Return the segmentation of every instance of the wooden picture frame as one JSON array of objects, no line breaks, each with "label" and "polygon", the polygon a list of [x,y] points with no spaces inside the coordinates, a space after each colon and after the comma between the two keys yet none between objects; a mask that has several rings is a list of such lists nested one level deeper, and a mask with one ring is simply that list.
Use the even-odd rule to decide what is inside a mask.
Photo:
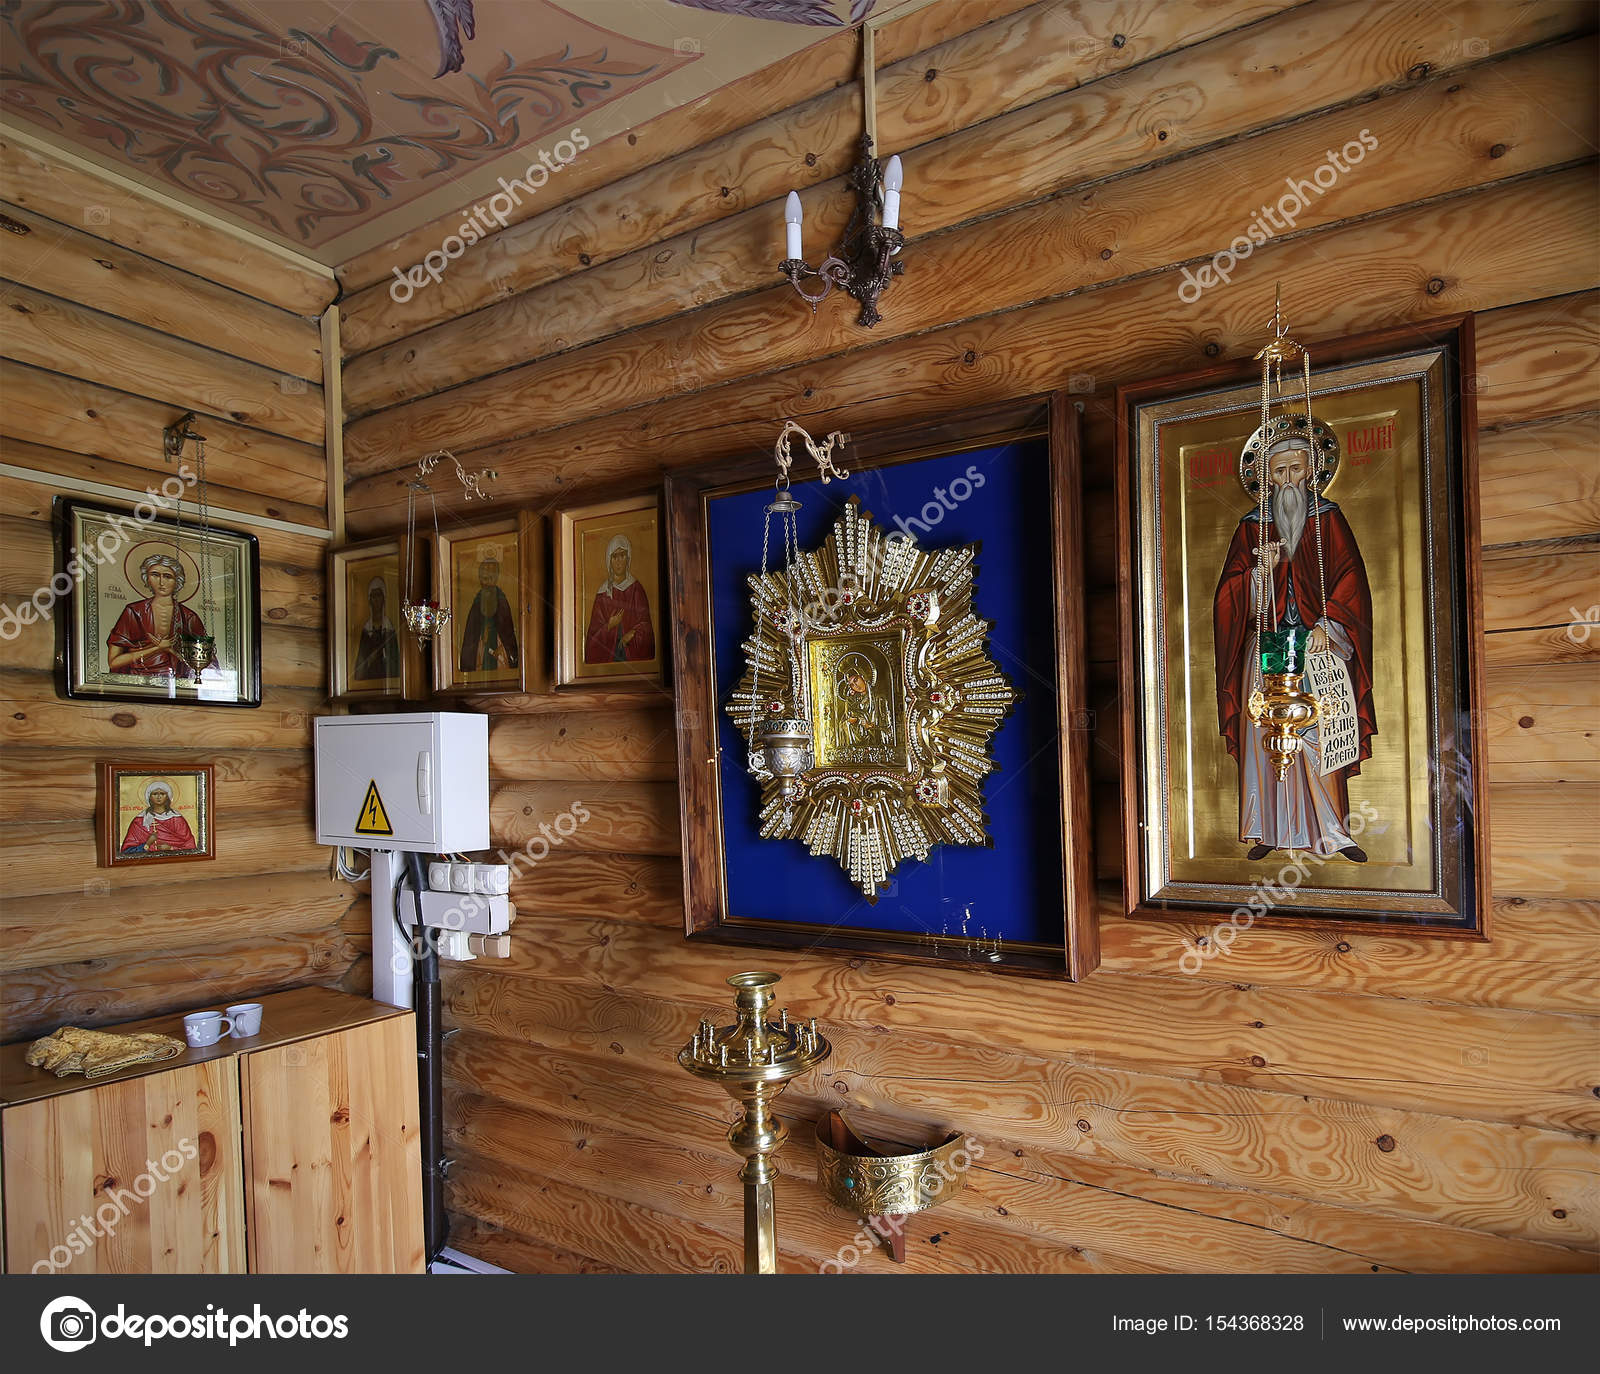
[{"label": "wooden picture frame", "polygon": [[397,537],[345,545],[329,552],[327,581],[330,698],[348,701],[419,700],[428,696],[427,669],[420,646],[405,625],[402,607],[408,585],[417,597],[430,587],[424,541],[418,540],[410,555],[412,564],[407,577],[405,540]]},{"label": "wooden picture frame", "polygon": [[[431,551],[432,593],[441,606],[450,608],[451,620],[433,640],[434,695],[475,696],[541,692],[548,686],[546,630],[546,564],[543,520],[537,513],[525,511],[494,516],[439,532]],[[494,667],[472,669],[461,666],[462,651],[481,655],[479,661]],[[486,613],[482,603],[492,585],[501,593]],[[508,571],[514,569],[514,586],[507,592]]]},{"label": "wooden picture frame", "polygon": [[97,857],[100,867],[131,867],[214,859],[216,851],[214,765],[185,763],[168,767],[157,763],[101,761],[98,766]]},{"label": "wooden picture frame", "polygon": [[[1092,713],[1088,710],[1081,498],[1080,416],[1065,394],[1017,402],[950,421],[858,437],[846,458],[852,472],[890,468],[932,456],[947,457],[1016,441],[1044,442],[1049,496],[1047,512],[1052,623],[1043,634],[1048,662],[1040,666],[1055,699],[1042,707],[1059,747],[1046,793],[1059,791],[1059,807],[1045,827],[1060,838],[1059,879],[1038,893],[1041,920],[1059,902],[1061,941],[1034,946],[1006,945],[1000,958],[974,961],[959,938],[942,943],[875,929],[835,929],[751,920],[731,910],[724,835],[721,727],[731,683],[718,683],[708,504],[722,494],[754,491],[772,484],[772,459],[736,460],[697,472],[668,476],[666,494],[682,832],[686,938],[734,945],[829,950],[918,963],[977,967],[989,971],[1078,980],[1096,968],[1100,958],[1089,798]],[[1035,688],[1042,701],[1052,693]]]},{"label": "wooden picture frame", "polygon": [[[1451,938],[1488,939],[1490,911],[1481,581],[1472,317],[1465,316],[1311,346],[1313,414],[1330,428],[1340,466],[1309,501],[1298,539],[1294,506],[1267,514],[1290,556],[1275,578],[1274,604],[1294,598],[1293,622],[1336,627],[1310,642],[1311,658],[1337,656],[1352,687],[1330,702],[1329,747],[1355,764],[1323,763],[1322,744],[1307,745],[1281,777],[1240,701],[1251,694],[1234,685],[1234,648],[1241,643],[1240,681],[1249,686],[1254,632],[1241,626],[1239,579],[1248,599],[1251,530],[1261,527],[1240,452],[1260,421],[1260,366],[1251,360],[1118,389],[1117,486],[1125,909],[1131,917],[1339,931],[1386,929]],[[1267,487],[1310,486],[1290,456]]]},{"label": "wooden picture frame", "polygon": [[[56,582],[67,582],[65,614],[58,614],[58,690],[66,699],[238,707],[257,707],[261,700],[260,548],[255,535],[211,523],[204,537],[192,514],[183,521],[115,506],[57,496],[53,510],[57,539]],[[178,633],[214,638],[212,664],[197,674],[177,657],[170,640]]]},{"label": "wooden picture frame", "polygon": [[[664,687],[667,652],[666,627],[662,620],[667,585],[659,492],[654,492],[562,509],[553,514],[554,685],[558,689],[658,692]],[[616,561],[622,562],[621,586],[613,588]],[[652,652],[641,656],[635,650],[646,643]],[[607,661],[606,651],[622,656]]]}]

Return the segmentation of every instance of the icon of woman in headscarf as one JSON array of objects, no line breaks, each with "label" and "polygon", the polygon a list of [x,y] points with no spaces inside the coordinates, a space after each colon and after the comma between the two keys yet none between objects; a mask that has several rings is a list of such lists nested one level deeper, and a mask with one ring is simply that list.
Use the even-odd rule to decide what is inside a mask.
[{"label": "icon of woman in headscarf", "polygon": [[122,854],[151,854],[197,850],[198,844],[188,823],[172,806],[173,789],[170,782],[162,778],[154,778],[145,786],[145,810],[131,821],[120,849]]},{"label": "icon of woman in headscarf", "polygon": [[[201,618],[178,598],[188,578],[180,558],[166,553],[154,553],[144,558],[139,567],[139,577],[150,594],[146,599],[126,604],[107,639],[108,667],[111,672],[155,676],[171,675],[186,678],[192,675],[192,668],[176,655],[175,646],[181,636],[204,637],[207,633]],[[208,666],[216,666],[215,656]]]},{"label": "icon of woman in headscarf", "polygon": [[631,544],[624,534],[613,535],[607,546],[607,564],[610,575],[596,592],[585,641],[584,662],[588,664],[649,661],[655,658],[656,651],[647,595],[643,587],[631,573]]},{"label": "icon of woman in headscarf", "polygon": [[394,625],[386,612],[386,589],[382,576],[371,578],[368,589],[369,615],[360,632],[351,680],[380,681],[396,677],[400,673],[398,636]]}]

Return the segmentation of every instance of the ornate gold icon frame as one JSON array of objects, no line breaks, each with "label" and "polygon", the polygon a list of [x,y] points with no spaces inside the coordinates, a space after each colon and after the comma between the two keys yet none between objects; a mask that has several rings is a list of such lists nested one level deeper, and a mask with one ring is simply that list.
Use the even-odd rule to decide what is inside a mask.
[{"label": "ornate gold icon frame", "polygon": [[[750,768],[762,782],[761,837],[801,839],[813,855],[831,855],[871,902],[906,857],[925,858],[935,845],[987,843],[982,784],[994,768],[989,742],[1020,695],[986,651],[989,625],[972,611],[978,544],[923,549],[911,535],[877,525],[852,496],[819,549],[800,553],[791,570],[781,568],[750,577],[755,628],[744,644],[745,672],[725,708],[750,742]],[[788,784],[768,766],[755,742],[758,725],[769,719],[811,721],[813,739],[797,778]]]},{"label": "ornate gold icon frame", "polygon": [[[1047,436],[1050,506],[1048,553],[1040,570],[1050,583],[1055,653],[1028,668],[1053,684],[1058,746],[1050,785],[1039,779],[1039,802],[1055,811],[1062,843],[1059,888],[1039,887],[1031,899],[1062,913],[1059,938],[991,943],[959,936],[931,937],[862,921],[824,926],[759,916],[738,908],[731,897],[725,832],[722,727],[737,740],[739,770],[744,772],[748,745],[725,708],[744,664],[736,659],[732,677],[717,682],[709,513],[714,500],[771,486],[771,457],[731,458],[667,476],[666,495],[682,840],[685,936],[733,945],[841,953],[998,973],[1079,980],[1097,968],[1100,959],[1089,766],[1097,722],[1088,697],[1081,496],[1080,417],[1073,397],[1060,393],[1018,400],[934,422],[855,434],[850,469],[889,466],[996,444]],[[743,636],[751,622],[742,617],[738,633]]]}]

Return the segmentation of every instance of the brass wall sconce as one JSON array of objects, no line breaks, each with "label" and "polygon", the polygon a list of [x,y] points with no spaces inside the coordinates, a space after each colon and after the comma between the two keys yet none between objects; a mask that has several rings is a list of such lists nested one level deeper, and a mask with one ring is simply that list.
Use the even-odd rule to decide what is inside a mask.
[{"label": "brass wall sconce", "polygon": [[814,1018],[807,1026],[790,1020],[785,1008],[776,1024],[766,1020],[778,974],[751,970],[726,979],[735,990],[735,1022],[716,1028],[709,1019],[703,1019],[693,1039],[677,1054],[678,1064],[693,1075],[718,1084],[743,1107],[743,1116],[728,1131],[729,1143],[746,1161],[739,1175],[744,1184],[745,1273],[776,1273],[776,1235],[773,1186],[779,1171],[772,1157],[786,1139],[786,1128],[771,1112],[772,1105],[791,1079],[825,1061],[832,1051],[829,1043],[817,1030]]},{"label": "brass wall sconce", "polygon": [[[843,288],[861,307],[857,323],[870,329],[882,318],[876,303],[893,278],[903,274],[904,262],[896,260],[907,241],[899,227],[903,174],[899,156],[892,156],[884,166],[872,155],[876,140],[874,32],[870,24],[862,25],[862,74],[865,120],[857,160],[848,180],[856,195],[856,205],[839,246],[816,268],[805,262],[802,247],[802,207],[797,193],[790,191],[785,202],[785,256],[779,269],[814,312],[835,287]],[[809,291],[801,282],[816,278],[821,290]]]},{"label": "brass wall sconce", "polygon": [[[898,224],[898,208],[903,177],[899,156],[891,157],[885,170],[872,155],[873,138],[864,132],[860,139],[858,159],[849,179],[857,197],[856,207],[836,252],[826,257],[818,268],[804,262],[801,247],[802,208],[797,193],[790,191],[785,203],[786,257],[779,269],[814,312],[837,285],[860,303],[859,324],[871,328],[882,319],[876,303],[892,278],[903,274],[904,262],[894,260],[906,243]],[[809,292],[801,283],[809,277],[821,282],[821,291]],[[874,217],[882,206],[881,223]]]}]

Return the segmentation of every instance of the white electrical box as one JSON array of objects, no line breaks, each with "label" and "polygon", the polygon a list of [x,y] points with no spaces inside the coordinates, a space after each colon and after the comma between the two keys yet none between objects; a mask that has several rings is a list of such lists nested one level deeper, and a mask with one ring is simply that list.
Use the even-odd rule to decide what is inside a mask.
[{"label": "white electrical box", "polygon": [[489,846],[489,784],[487,716],[472,713],[434,712],[426,713],[321,717],[314,719],[317,841],[327,845],[438,853],[482,850]]}]

